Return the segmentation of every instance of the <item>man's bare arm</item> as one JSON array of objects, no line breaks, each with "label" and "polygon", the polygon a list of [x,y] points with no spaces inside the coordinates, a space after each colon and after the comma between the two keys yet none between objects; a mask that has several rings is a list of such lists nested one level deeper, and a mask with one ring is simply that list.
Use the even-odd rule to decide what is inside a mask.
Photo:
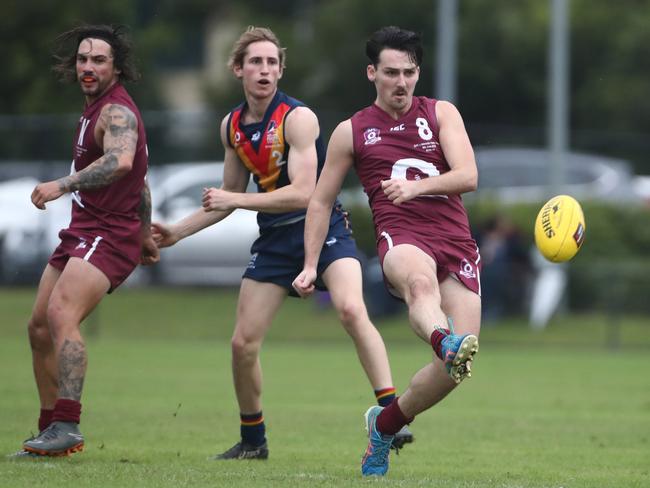
[{"label": "man's bare arm", "polygon": [[150,189],[146,180],[141,193],[141,197],[140,204],[138,208],[138,214],[140,219],[141,225],[141,230],[143,234],[150,233],[151,224],[152,206],[152,199]]},{"label": "man's bare arm", "polygon": [[136,151],[138,138],[138,122],[134,113],[128,108],[122,105],[114,104],[104,106],[100,115],[95,132],[95,136],[101,136],[103,131],[102,144],[105,154],[80,172],[58,179],[60,190],[65,193],[80,190],[90,190],[107,186],[120,178],[130,171]]},{"label": "man's bare arm", "polygon": [[317,267],[321,249],[327,235],[332,206],[340,190],[344,179],[354,162],[353,144],[351,123],[349,119],[339,124],[332,134],[328,147],[325,164],[315,190],[309,203],[305,221],[304,242],[305,255],[303,269],[292,284],[300,296],[305,297],[312,293],[317,275]]},{"label": "man's bare arm", "polygon": [[451,171],[439,175],[418,180],[391,179],[382,181],[382,187],[389,200],[398,205],[421,195],[445,195],[460,194],[476,190],[478,182],[478,172],[472,147],[461,116],[455,106],[448,102],[440,101],[436,104],[436,113],[440,129],[439,138],[442,149]]},{"label": "man's bare arm", "polygon": [[[257,193],[229,192],[214,188],[210,189],[204,201],[204,208],[211,211],[231,210],[235,208],[242,208],[259,212],[280,213],[303,209],[307,207],[316,182],[317,166],[317,155],[315,143],[320,131],[317,117],[311,110],[305,107],[298,107],[287,116],[285,131],[286,139],[290,146],[287,164],[290,184],[269,192]],[[224,139],[224,146],[233,153],[233,158],[237,160],[240,167],[245,170],[244,164],[239,161],[234,149],[228,147]],[[224,190],[228,189],[224,184]]]},{"label": "man's bare arm", "polygon": [[156,244],[151,231],[151,224],[152,204],[151,193],[148,184],[145,179],[144,186],[142,191],[140,204],[138,208],[138,212],[140,220],[140,230],[142,238],[141,253],[140,263],[144,265],[149,265],[154,264],[159,261],[160,257],[158,246]]},{"label": "man's bare arm", "polygon": [[105,187],[122,177],[131,170],[138,140],[138,128],[136,115],[129,109],[121,105],[109,104],[103,107],[95,129],[95,138],[102,147],[104,152],[102,156],[81,171],[59,179],[41,183],[36,186],[31,196],[32,203],[39,209],[45,209],[45,203],[57,199],[65,193],[81,190],[90,190]]},{"label": "man's bare arm", "polygon": [[[161,222],[153,222],[152,227],[153,236],[159,247],[168,247],[189,236],[224,219],[234,211],[234,207],[221,210],[208,210],[202,206],[194,212],[173,224],[165,224]],[[209,191],[231,195],[237,193],[245,192],[251,175],[238,158],[236,153],[227,142],[227,115],[222,121],[220,130],[222,142],[225,148],[223,182],[221,189],[204,189],[204,201]]]}]

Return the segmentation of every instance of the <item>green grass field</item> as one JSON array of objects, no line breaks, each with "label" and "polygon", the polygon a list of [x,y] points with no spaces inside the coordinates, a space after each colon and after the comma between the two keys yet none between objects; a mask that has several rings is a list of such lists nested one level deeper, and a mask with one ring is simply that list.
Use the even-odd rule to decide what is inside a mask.
[{"label": "green grass field", "polygon": [[[473,377],[438,406],[418,417],[411,427],[417,440],[392,459],[386,479],[362,480],[359,461],[367,443],[361,417],[374,398],[349,341],[330,310],[317,309],[313,301],[289,300],[274,325],[262,353],[265,378],[264,407],[271,453],[268,462],[214,462],[206,458],[231,446],[239,438],[238,413],[231,383],[229,341],[234,317],[235,293],[211,290],[122,290],[106,299],[85,325],[89,356],[81,429],[86,438],[85,452],[66,459],[18,460],[6,459],[34,429],[38,406],[25,330],[35,290],[0,289],[0,413],[0,487],[171,487],[364,486],[369,482],[389,486],[481,487],[648,487],[650,482],[650,328],[647,317],[620,319],[618,334],[620,346],[616,351],[606,347],[610,333],[603,316],[584,316],[555,321],[543,332],[532,332],[517,320],[484,329]],[[404,389],[409,378],[430,356],[429,349],[409,332],[404,316],[378,323],[387,343],[397,389]]]}]

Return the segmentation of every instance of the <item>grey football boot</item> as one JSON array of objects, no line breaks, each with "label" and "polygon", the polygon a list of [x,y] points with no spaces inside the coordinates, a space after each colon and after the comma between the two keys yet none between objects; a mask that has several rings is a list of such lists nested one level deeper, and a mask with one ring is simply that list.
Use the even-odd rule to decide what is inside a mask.
[{"label": "grey football boot", "polygon": [[23,445],[23,450],[32,453],[43,456],[66,456],[76,452],[82,451],[84,446],[84,439],[78,428],[78,424],[71,422],[54,421],[35,438],[25,441]]},{"label": "grey football boot", "polygon": [[405,424],[395,435],[392,440],[391,449],[395,450],[397,455],[399,452],[399,450],[403,448],[405,444],[414,442],[414,437],[412,433]]},{"label": "grey football boot", "polygon": [[[20,450],[10,454],[6,455],[6,458],[11,460],[28,459],[41,458],[44,457],[38,454],[27,451],[21,448]],[[30,437],[23,441],[23,443],[33,440],[37,436],[32,433]]]}]

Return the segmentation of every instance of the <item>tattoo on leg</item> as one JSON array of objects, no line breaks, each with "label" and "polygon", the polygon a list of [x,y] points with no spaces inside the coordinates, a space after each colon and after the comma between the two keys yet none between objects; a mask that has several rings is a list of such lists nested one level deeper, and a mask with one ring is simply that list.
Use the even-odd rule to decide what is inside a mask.
[{"label": "tattoo on leg", "polygon": [[84,381],[87,362],[87,357],[84,343],[80,341],[71,341],[66,338],[59,352],[59,398],[65,398],[80,401]]}]

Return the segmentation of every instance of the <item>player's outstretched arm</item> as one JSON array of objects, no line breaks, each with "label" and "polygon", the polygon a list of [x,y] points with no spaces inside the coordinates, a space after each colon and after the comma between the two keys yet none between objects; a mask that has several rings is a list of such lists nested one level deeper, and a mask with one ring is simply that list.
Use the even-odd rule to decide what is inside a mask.
[{"label": "player's outstretched arm", "polygon": [[220,206],[215,203],[214,208],[210,208],[210,201],[216,202],[222,199],[231,199],[233,195],[245,192],[250,176],[249,172],[242,164],[234,151],[227,142],[226,133],[228,115],[221,122],[221,137],[225,149],[223,183],[221,188],[204,188],[201,207],[188,216],[173,224],[167,224],[160,222],[153,222],[151,228],[153,237],[158,247],[169,247],[184,238],[194,234],[205,228],[215,224],[227,217],[236,207],[229,204],[223,205],[228,208],[216,208]]},{"label": "player's outstretched arm", "polygon": [[332,135],[329,142],[325,164],[309,204],[306,217],[304,238],[305,254],[304,268],[294,281],[293,286],[302,297],[312,294],[317,274],[317,266],[324,240],[327,235],[332,207],[346,175],[353,163],[353,152],[352,129],[350,121],[346,120],[338,125]]},{"label": "player's outstretched arm", "polygon": [[96,125],[94,136],[103,148],[104,154],[98,159],[82,170],[54,181],[47,182],[37,185],[32,194],[32,202],[37,208],[44,209],[45,203],[56,199],[65,193],[81,190],[90,190],[104,187],[119,179],[131,170],[138,140],[138,122],[134,113],[127,107],[117,104],[108,104],[103,107]]}]

